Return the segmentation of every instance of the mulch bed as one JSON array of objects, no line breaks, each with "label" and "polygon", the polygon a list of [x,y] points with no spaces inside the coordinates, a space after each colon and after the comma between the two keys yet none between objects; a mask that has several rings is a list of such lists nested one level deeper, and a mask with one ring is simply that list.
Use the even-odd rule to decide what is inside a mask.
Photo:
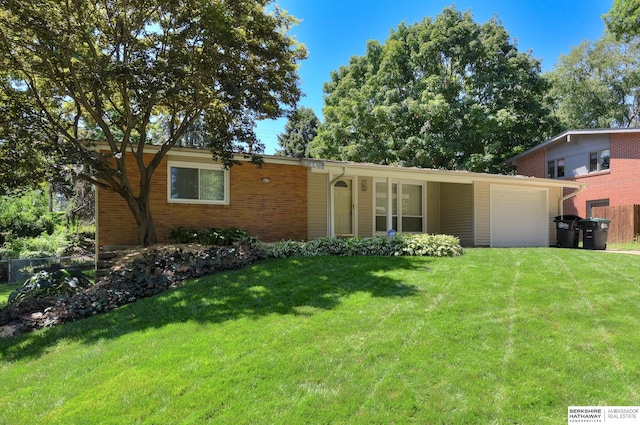
[{"label": "mulch bed", "polygon": [[224,247],[189,244],[190,245],[161,245],[124,251],[116,265],[92,286],[70,295],[59,297],[27,299],[18,305],[8,305],[0,310],[0,337],[12,336],[44,327],[48,327],[92,316],[161,292],[180,285],[186,280],[200,277],[226,270],[239,269],[266,258],[264,252],[254,247],[239,244]]}]

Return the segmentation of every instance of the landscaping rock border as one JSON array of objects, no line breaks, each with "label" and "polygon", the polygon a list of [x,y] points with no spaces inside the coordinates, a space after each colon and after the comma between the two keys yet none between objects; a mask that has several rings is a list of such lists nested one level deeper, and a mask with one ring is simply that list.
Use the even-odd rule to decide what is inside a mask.
[{"label": "landscaping rock border", "polygon": [[48,327],[88,317],[100,313],[109,311],[118,307],[161,292],[180,285],[186,280],[204,276],[226,270],[240,269],[265,258],[266,254],[261,249],[245,244],[236,244],[224,247],[193,245],[168,245],[125,251],[119,262],[108,273],[89,288],[65,297],[32,299],[15,306],[9,305],[0,310],[0,337],[12,336],[44,327]]}]

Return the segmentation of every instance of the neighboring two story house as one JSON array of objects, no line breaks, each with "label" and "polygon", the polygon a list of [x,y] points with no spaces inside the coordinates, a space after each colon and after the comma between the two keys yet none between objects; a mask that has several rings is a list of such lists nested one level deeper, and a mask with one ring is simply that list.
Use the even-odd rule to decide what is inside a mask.
[{"label": "neighboring two story house", "polygon": [[[554,179],[569,180],[586,184],[585,188],[564,201],[563,214],[572,214],[587,218],[591,217],[591,208],[599,206],[616,206],[640,204],[640,128],[626,129],[591,129],[566,131],[506,161],[506,165],[516,169],[517,175]],[[573,189],[565,189],[565,195],[572,195]]]}]

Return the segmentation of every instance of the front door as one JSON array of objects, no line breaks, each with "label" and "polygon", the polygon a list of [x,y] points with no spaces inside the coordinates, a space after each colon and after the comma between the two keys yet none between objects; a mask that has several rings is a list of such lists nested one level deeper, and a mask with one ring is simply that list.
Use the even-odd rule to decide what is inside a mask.
[{"label": "front door", "polygon": [[336,236],[347,235],[353,235],[353,219],[352,212],[353,208],[352,193],[352,180],[346,179],[341,179],[334,184],[334,230]]}]

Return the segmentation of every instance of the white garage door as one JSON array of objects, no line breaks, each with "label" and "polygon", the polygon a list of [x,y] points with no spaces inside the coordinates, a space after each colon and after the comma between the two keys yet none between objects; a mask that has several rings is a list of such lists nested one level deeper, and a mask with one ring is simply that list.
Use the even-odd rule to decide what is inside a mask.
[{"label": "white garage door", "polygon": [[491,186],[491,247],[549,247],[548,201],[548,194],[546,189],[537,189]]}]

